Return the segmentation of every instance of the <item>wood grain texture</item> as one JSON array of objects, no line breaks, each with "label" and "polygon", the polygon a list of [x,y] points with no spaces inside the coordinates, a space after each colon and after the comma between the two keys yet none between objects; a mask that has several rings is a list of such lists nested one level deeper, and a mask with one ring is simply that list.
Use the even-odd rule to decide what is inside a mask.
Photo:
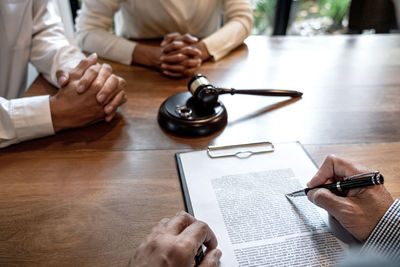
[{"label": "wood grain texture", "polygon": [[164,217],[169,217],[184,208],[179,182],[173,158],[173,151],[91,152],[49,152],[35,151],[18,153],[18,161],[15,154],[1,154],[0,159],[2,166],[0,172],[0,266],[24,265],[31,266],[126,266],[129,257],[155,223]]},{"label": "wood grain texture", "polygon": [[[155,224],[163,217],[169,217],[184,208],[183,200],[174,160],[175,150],[153,151],[103,151],[57,152],[35,151],[0,154],[2,165],[0,172],[0,266],[126,266],[129,257]],[[382,144],[305,146],[315,161],[320,164],[328,153],[333,153],[381,171],[385,175],[387,187],[394,197],[400,197],[400,166],[398,162],[400,155],[400,143]]]},{"label": "wood grain texture", "polygon": [[[111,63],[115,71],[128,80],[128,103],[121,109],[120,116],[110,124],[100,123],[89,127],[67,131],[54,136],[28,142],[0,150],[0,266],[125,266],[133,251],[160,218],[172,216],[184,206],[173,155],[178,151],[203,148],[211,144],[226,144],[268,140],[276,142],[300,140],[319,165],[328,154],[333,153],[382,172],[388,189],[394,197],[400,197],[400,52],[400,35],[382,36],[346,36],[307,38],[294,37],[282,38],[251,37],[228,57],[216,63],[208,62],[199,70],[217,85],[240,88],[285,88],[302,90],[305,96],[298,101],[291,100],[244,96],[225,96],[221,98],[228,110],[229,120],[227,128],[214,135],[197,139],[176,137],[165,133],[158,127],[156,119],[159,105],[170,95],[186,90],[187,79],[169,79],[152,70]],[[25,95],[53,94],[57,91],[40,77]]]},{"label": "wood grain texture", "polygon": [[[286,98],[243,96],[226,96],[220,97],[228,110],[228,126],[222,131],[211,136],[195,139],[177,137],[164,133],[157,124],[157,113],[160,105],[167,97],[186,90],[188,79],[170,79],[153,70],[111,63],[116,73],[125,78],[128,83],[128,102],[121,110],[121,117],[111,124],[101,123],[91,127],[63,132],[55,136],[12,147],[12,151],[31,149],[60,150],[93,149],[122,150],[203,148],[208,145],[265,140],[282,141],[298,140],[305,144],[399,142],[400,138],[400,74],[400,36],[394,35],[383,36],[338,36],[307,38],[299,37],[272,38],[260,37],[250,37],[243,46],[234,51],[231,55],[216,63],[211,62],[205,63],[199,71],[209,77],[210,81],[219,86],[242,88],[272,88],[297,89],[304,92],[304,97],[297,101],[290,101]],[[55,92],[41,77],[27,93],[35,95]]]}]

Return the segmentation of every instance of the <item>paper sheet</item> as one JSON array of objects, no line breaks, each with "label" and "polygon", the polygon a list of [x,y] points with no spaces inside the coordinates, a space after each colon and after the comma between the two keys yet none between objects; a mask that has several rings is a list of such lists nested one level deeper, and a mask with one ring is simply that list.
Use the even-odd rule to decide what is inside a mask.
[{"label": "paper sheet", "polygon": [[188,152],[180,154],[182,166],[195,217],[208,223],[216,234],[222,254],[221,267],[242,266],[294,266],[308,266],[312,265],[323,266],[335,265],[344,252],[346,246],[329,231],[329,223],[328,214],[308,201],[306,197],[287,199],[284,194],[303,188],[312,176],[316,173],[317,169],[299,143],[275,144],[275,153],[256,155],[246,159],[230,158],[212,159],[208,157],[205,151]]}]

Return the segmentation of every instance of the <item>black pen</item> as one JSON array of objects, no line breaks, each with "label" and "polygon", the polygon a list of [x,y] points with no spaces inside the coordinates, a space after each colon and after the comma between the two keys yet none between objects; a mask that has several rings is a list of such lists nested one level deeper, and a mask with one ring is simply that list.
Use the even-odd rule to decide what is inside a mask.
[{"label": "black pen", "polygon": [[377,171],[372,172],[368,172],[347,177],[343,180],[335,183],[327,184],[320,185],[312,188],[306,188],[286,195],[287,197],[291,197],[306,196],[309,191],[314,189],[321,188],[325,188],[329,190],[334,193],[338,194],[343,193],[344,190],[349,190],[351,189],[363,187],[375,185],[380,185],[384,183],[384,177]]}]

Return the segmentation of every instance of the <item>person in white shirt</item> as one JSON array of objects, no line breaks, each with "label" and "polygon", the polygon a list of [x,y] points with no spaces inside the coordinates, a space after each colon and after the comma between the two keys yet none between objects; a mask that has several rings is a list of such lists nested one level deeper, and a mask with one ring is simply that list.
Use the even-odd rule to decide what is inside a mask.
[{"label": "person in white shirt", "polygon": [[[65,129],[85,126],[101,120],[109,121],[115,116],[116,108],[126,101],[124,89],[126,82],[121,78],[113,74],[110,65],[97,63],[97,55],[94,54],[87,58],[81,53],[79,49],[71,45],[65,37],[61,20],[56,12],[53,0],[8,0],[0,2],[0,60],[1,64],[0,73],[0,148],[31,139],[47,136]],[[42,75],[53,85],[61,88],[55,96],[44,96],[16,98],[23,96],[26,89],[27,67],[30,61]]]},{"label": "person in white shirt", "polygon": [[[248,0],[131,0],[83,0],[82,8],[77,19],[77,37],[80,45],[85,51],[98,53],[100,57],[126,64],[138,64],[158,69],[166,75],[176,77],[191,75],[202,62],[209,59],[219,60],[243,42],[250,33],[253,24],[252,9]],[[140,44],[128,39],[156,39],[165,38],[160,46]],[[110,31],[115,24],[115,34]]]}]

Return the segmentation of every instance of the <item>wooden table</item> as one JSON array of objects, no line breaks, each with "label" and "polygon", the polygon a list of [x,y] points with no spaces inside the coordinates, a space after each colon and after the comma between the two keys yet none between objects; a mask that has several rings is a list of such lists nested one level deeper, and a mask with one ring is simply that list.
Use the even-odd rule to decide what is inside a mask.
[{"label": "wooden table", "polygon": [[[186,90],[188,79],[169,79],[150,69],[112,64],[116,73],[128,81],[128,102],[121,110],[121,115],[112,124],[100,123],[87,128],[67,131],[54,136],[13,146],[0,151],[0,266],[125,266],[134,249],[160,218],[172,216],[184,206],[173,155],[180,150],[203,149],[208,145],[240,143],[267,140],[275,142],[300,140],[319,165],[330,152],[381,171],[385,175],[387,187],[394,197],[400,197],[400,41],[400,36],[342,36],[309,38],[295,37],[272,38],[251,37],[229,56],[218,62],[204,64],[200,70],[216,85],[240,88],[289,88],[303,90],[304,98],[294,101],[283,98],[268,98],[249,96],[225,96],[221,98],[229,112],[229,124],[223,131],[210,136],[196,139],[171,136],[160,129],[156,121],[159,105],[170,95]],[[56,92],[40,77],[26,95],[36,95]]]}]

